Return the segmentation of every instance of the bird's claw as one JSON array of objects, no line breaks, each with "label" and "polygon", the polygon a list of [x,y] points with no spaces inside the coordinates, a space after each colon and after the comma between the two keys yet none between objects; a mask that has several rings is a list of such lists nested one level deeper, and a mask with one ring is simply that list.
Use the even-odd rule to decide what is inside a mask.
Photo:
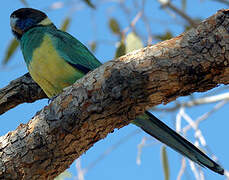
[{"label": "bird's claw", "polygon": [[51,98],[49,98],[48,103],[49,104],[59,95],[56,95]]}]

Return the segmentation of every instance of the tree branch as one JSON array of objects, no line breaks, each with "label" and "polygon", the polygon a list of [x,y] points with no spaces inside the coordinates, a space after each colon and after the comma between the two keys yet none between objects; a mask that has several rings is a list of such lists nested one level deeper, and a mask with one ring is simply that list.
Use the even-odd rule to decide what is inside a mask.
[{"label": "tree branch", "polygon": [[28,73],[17,79],[12,81],[9,85],[1,89],[0,90],[0,115],[11,109],[20,104],[25,102],[30,103],[31,103],[39,99],[46,98],[48,98],[47,97],[43,91],[39,86],[38,84],[34,82],[29,73]]},{"label": "tree branch", "polygon": [[165,3],[162,3],[162,7],[165,8],[163,7],[167,7],[178,14],[190,24],[190,26],[195,27],[197,26],[196,22],[189,16],[184,12],[183,11],[179,9],[175,6],[169,1]]},{"label": "tree branch", "polygon": [[[22,124],[14,131],[10,132],[4,136],[0,137],[0,179],[52,179],[70,166],[73,161],[92,146],[96,142],[105,137],[116,128],[120,128],[128,124],[147,109],[155,105],[172,101],[178,97],[188,95],[194,92],[203,92],[215,87],[220,84],[229,84],[229,35],[228,31],[229,23],[229,10],[221,10],[214,15],[203,22],[195,28],[173,39],[151,46],[144,48],[126,55],[114,61],[110,61],[87,75],[72,86],[67,88],[47,106],[40,111],[26,124]],[[19,103],[25,101],[30,102],[43,96],[37,94],[38,90],[33,92],[33,99],[28,92]],[[30,85],[26,84],[27,88],[30,89]],[[3,97],[14,97],[6,95]],[[8,94],[13,90],[11,89]]]}]

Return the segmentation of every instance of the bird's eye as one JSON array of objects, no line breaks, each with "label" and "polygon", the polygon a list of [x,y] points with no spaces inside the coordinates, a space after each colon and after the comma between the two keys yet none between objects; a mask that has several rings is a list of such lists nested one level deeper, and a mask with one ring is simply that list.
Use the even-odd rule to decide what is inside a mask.
[{"label": "bird's eye", "polygon": [[16,18],[16,15],[12,14],[14,15],[11,15],[11,18]]}]

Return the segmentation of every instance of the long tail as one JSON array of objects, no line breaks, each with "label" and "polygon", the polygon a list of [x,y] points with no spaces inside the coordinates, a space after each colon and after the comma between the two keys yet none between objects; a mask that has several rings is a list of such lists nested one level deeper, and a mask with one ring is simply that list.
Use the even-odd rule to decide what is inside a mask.
[{"label": "long tail", "polygon": [[144,115],[140,116],[136,119],[135,119],[133,123],[138,126],[146,132],[157,139],[170,147],[176,151],[187,157],[196,163],[202,166],[204,166],[212,170],[217,173],[221,174],[222,176],[224,173],[224,169],[219,165],[212,160],[195,146],[170,128],[152,114],[146,111]]}]

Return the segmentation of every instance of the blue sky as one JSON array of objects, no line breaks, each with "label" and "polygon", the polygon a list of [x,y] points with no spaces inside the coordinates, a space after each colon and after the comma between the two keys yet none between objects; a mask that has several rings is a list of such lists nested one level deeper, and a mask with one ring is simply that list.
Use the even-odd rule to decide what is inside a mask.
[{"label": "blue sky", "polygon": [[[118,179],[163,179],[163,173],[160,154],[161,144],[148,136],[143,132],[139,132],[127,139],[126,137],[138,129],[133,125],[129,125],[108,135],[105,139],[98,142],[89,150],[81,156],[81,162],[82,168],[88,167],[93,162],[108,149],[124,138],[124,142],[108,154],[92,168],[86,173],[85,178],[87,180],[99,179],[104,180],[109,178],[109,180]],[[99,46],[95,54],[100,61],[105,62],[113,58],[115,51],[115,43],[119,39],[110,33],[107,25],[109,17],[113,17],[117,18],[123,28],[127,27],[129,23],[125,15],[118,7],[116,2],[98,1],[94,2],[102,2],[97,7],[95,12],[85,6],[80,0],[76,0],[75,7],[80,9],[70,15],[73,19],[71,25],[68,31],[86,45],[93,40],[104,41]],[[227,169],[229,169],[229,146],[227,142],[229,122],[227,113],[229,106],[226,105],[211,116],[200,125],[201,130],[211,151],[218,157],[221,164]],[[22,104],[15,108],[0,116],[0,124],[1,122],[0,135],[2,135],[13,130],[21,123],[26,123],[39,110],[45,105],[47,105],[47,100],[41,100],[31,104]],[[156,1],[148,1],[145,10],[151,21],[150,24],[152,32],[156,34],[166,32],[169,28],[176,36],[183,32],[182,26],[172,23],[174,20],[168,13],[160,9],[160,4]],[[13,37],[10,30],[9,21],[9,17],[12,12],[17,9],[24,6],[19,0],[9,0],[1,3],[1,8],[0,15],[2,23],[0,37],[0,60],[3,58],[6,48],[9,42]],[[27,70],[20,51],[18,51],[8,65],[4,67],[0,66],[0,88],[6,86],[10,81],[15,79],[26,73]],[[202,1],[198,0],[189,0],[187,6],[187,13],[193,17],[199,17],[204,19],[210,16],[220,9],[227,7],[209,0]],[[178,173],[180,168],[181,156],[167,147],[170,166],[171,179],[176,179]],[[60,9],[46,11],[51,20],[59,27],[64,18],[70,14],[68,6]],[[188,114],[194,119],[213,108],[214,104],[210,104],[193,108],[187,110]],[[34,1],[28,0],[30,7],[45,10],[56,1],[52,0],[43,1],[39,0]],[[174,121],[176,113],[163,113],[158,112],[155,114],[174,129]],[[137,146],[141,141],[143,137],[147,137],[147,142],[148,146],[143,148],[140,166],[136,164],[137,150]],[[203,169],[207,179],[221,180],[225,178],[214,173],[209,170]],[[189,169],[182,179],[195,179],[192,173]],[[139,32],[145,34],[145,29],[140,21],[136,26]],[[70,169],[74,179],[77,175],[75,162]],[[190,131],[188,138],[193,142],[193,131]],[[127,1],[128,7],[132,7],[132,0]],[[183,19],[177,18],[177,23],[184,23]],[[131,20],[137,13],[130,13]],[[189,98],[179,98],[180,101],[184,101]],[[180,6],[180,1],[173,1],[178,5]],[[196,97],[204,95],[195,93]],[[158,23],[160,19],[163,23]]]}]

